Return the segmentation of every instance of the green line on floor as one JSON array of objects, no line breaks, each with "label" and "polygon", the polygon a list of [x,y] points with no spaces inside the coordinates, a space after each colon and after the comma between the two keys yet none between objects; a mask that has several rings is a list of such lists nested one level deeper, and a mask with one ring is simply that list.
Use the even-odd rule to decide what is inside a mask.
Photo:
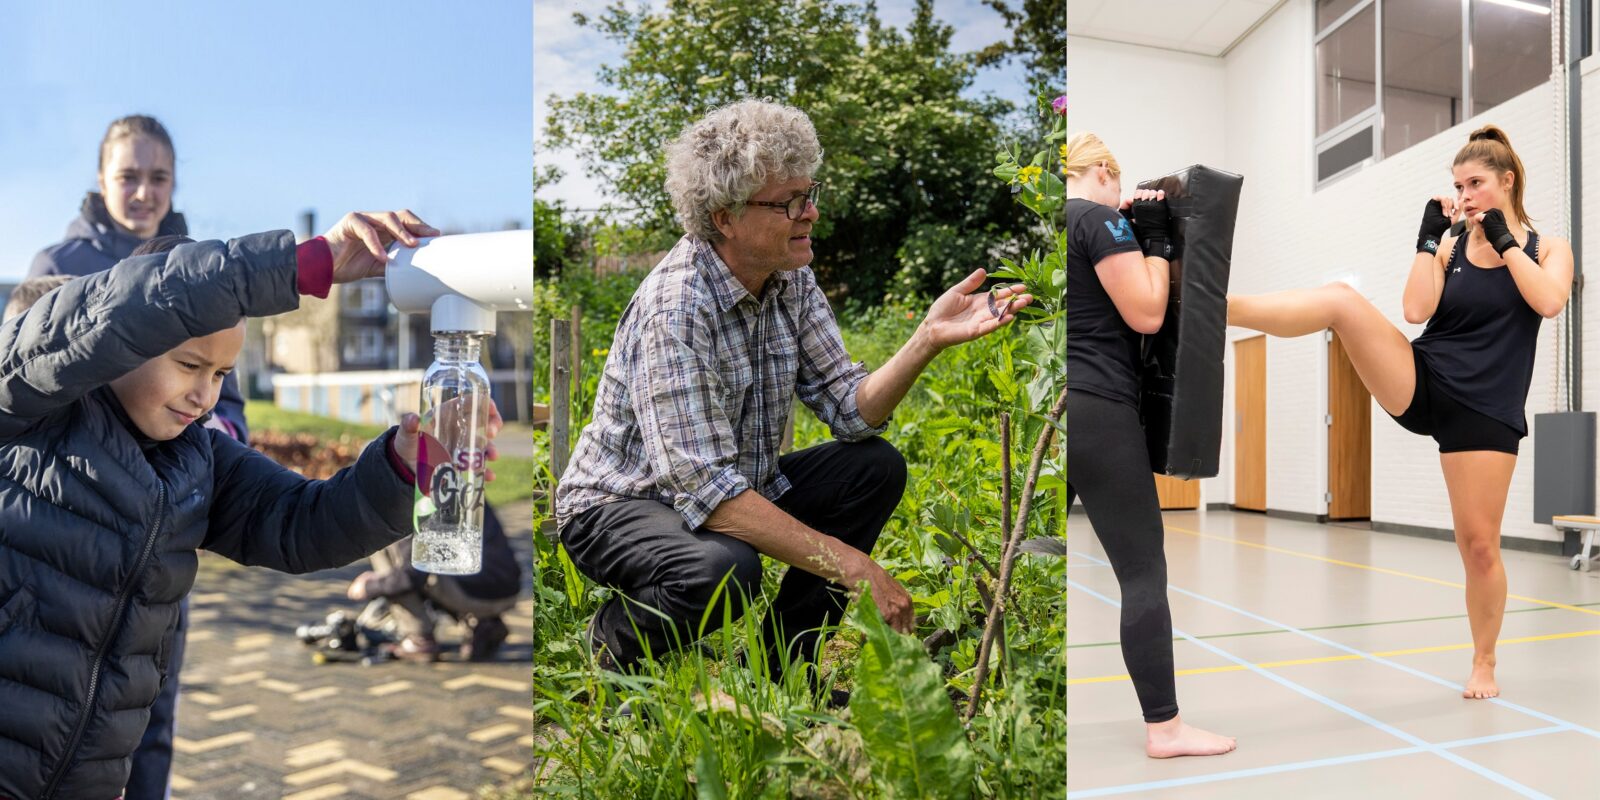
[{"label": "green line on floor", "polygon": [[[1344,624],[1299,628],[1304,631],[1315,631],[1378,626],[1420,622],[1465,619],[1467,614],[1420,618]],[[1286,633],[1290,631],[1282,629],[1267,630],[1206,635],[1200,635],[1193,637],[1201,640],[1231,638],[1267,634]],[[1106,647],[1120,645],[1119,641],[1102,642],[1067,645],[1067,649]],[[1528,608],[1507,610],[1507,614],[1557,610],[1552,605]],[[1600,606],[1600,602],[1569,604],[1580,607],[1591,607]],[[1184,641],[1179,637],[1174,637],[1173,642]]]}]

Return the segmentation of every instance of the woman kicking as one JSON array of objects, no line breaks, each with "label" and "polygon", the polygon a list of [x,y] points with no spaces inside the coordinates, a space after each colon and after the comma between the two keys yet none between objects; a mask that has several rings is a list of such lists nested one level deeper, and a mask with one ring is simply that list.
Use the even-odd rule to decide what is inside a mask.
[{"label": "woman kicking", "polygon": [[[1428,202],[1403,297],[1403,315],[1408,323],[1428,323],[1422,335],[1410,342],[1379,310],[1346,283],[1334,283],[1315,289],[1229,297],[1228,323],[1287,338],[1334,329],[1362,380],[1377,402],[1405,429],[1437,440],[1458,544],[1465,568],[1467,608],[1474,642],[1473,666],[1462,696],[1476,699],[1496,697],[1495,646],[1503,619],[1508,586],[1499,550],[1500,527],[1520,442],[1528,433],[1524,412],[1541,321],[1559,314],[1568,300],[1573,274],[1573,255],[1568,241],[1535,233],[1523,206],[1527,175],[1503,130],[1489,125],[1472,133],[1451,164],[1457,197],[1439,196]],[[1444,235],[1458,215],[1469,221],[1465,236]]]}]

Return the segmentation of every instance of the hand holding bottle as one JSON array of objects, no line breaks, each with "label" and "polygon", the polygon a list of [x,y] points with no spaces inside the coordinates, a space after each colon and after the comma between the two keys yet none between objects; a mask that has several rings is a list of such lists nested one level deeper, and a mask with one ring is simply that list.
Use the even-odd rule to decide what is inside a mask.
[{"label": "hand holding bottle", "polygon": [[[395,452],[415,474],[418,466],[417,459],[421,437],[421,417],[414,413],[406,413],[402,417],[395,439]],[[489,463],[498,459],[498,451],[493,441],[503,427],[504,421],[495,403],[491,399],[489,406],[486,435],[489,440],[484,452],[484,460]],[[495,477],[492,468],[485,467],[485,481],[493,481]],[[461,397],[446,402],[458,404],[464,401]],[[432,445],[438,446],[436,439]]]}]

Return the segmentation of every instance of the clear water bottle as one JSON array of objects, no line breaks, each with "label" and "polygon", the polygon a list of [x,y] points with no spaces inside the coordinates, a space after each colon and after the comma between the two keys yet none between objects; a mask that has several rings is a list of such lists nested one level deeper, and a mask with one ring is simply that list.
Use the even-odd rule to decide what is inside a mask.
[{"label": "clear water bottle", "polygon": [[420,570],[437,574],[462,575],[481,571],[487,432],[491,403],[489,379],[478,360],[483,333],[435,333],[435,360],[425,374],[422,387],[421,428],[414,513],[413,565]]}]

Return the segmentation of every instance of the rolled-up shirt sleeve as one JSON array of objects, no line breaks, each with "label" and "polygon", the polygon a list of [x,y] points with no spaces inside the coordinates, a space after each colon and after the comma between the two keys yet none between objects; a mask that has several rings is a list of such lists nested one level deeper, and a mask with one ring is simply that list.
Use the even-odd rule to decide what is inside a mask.
[{"label": "rolled-up shirt sleeve", "polygon": [[710,323],[697,320],[693,314],[679,311],[661,311],[641,323],[635,361],[628,379],[631,399],[643,444],[643,449],[658,489],[667,497],[691,530],[701,526],[720,503],[750,488],[749,480],[738,470],[738,448],[731,421],[721,405],[723,382],[714,362],[715,337]]},{"label": "rolled-up shirt sleeve", "polygon": [[837,321],[820,287],[812,281],[806,286],[800,323],[800,347],[796,395],[821,421],[828,425],[833,436],[840,441],[853,442],[881,434],[887,429],[888,419],[878,426],[868,425],[861,415],[857,405],[856,391],[869,374],[863,362],[852,362],[845,348]]}]

